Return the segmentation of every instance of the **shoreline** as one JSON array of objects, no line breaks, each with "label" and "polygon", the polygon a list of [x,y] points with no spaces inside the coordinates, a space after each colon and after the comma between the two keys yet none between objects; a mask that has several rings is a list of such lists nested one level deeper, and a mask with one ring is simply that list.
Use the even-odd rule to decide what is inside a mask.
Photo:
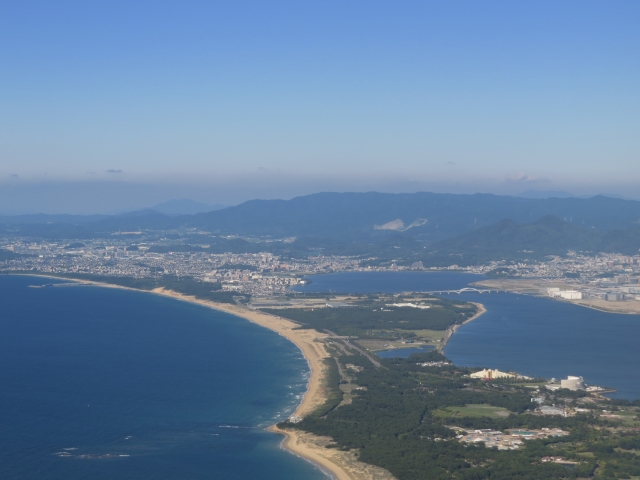
[{"label": "shoreline", "polygon": [[300,349],[309,366],[310,374],[305,393],[301,402],[293,415],[304,416],[308,414],[324,402],[321,381],[324,375],[324,369],[323,360],[330,357],[323,344],[317,341],[329,336],[312,329],[298,329],[299,325],[292,321],[239,305],[228,304],[199,299],[160,287],[149,291],[133,289],[137,291],[151,293],[193,303],[237,316],[275,332],[286,338]]},{"label": "shoreline", "polygon": [[506,293],[525,295],[553,300],[606,313],[622,315],[640,315],[640,303],[633,300],[628,300],[609,302],[598,299],[564,299],[556,297],[551,297],[544,293],[544,289],[552,285],[560,286],[562,288],[573,289],[572,285],[559,282],[548,284],[541,283],[542,279],[532,279],[512,278],[500,280],[487,279],[472,283],[471,286],[497,289]]},{"label": "shoreline", "polygon": [[[330,358],[321,340],[329,336],[312,329],[298,329],[299,325],[292,321],[242,306],[204,300],[160,287],[152,290],[144,290],[113,284],[69,277],[50,276],[45,274],[21,274],[21,276],[30,276],[72,281],[83,284],[109,288],[115,288],[159,295],[207,307],[236,316],[273,331],[284,337],[299,348],[308,364],[310,372],[307,388],[300,403],[293,415],[304,417],[324,403],[325,399],[322,383],[324,376],[324,358]],[[351,475],[341,464],[331,461],[330,455],[324,456],[319,452],[331,454],[333,449],[326,449],[309,441],[322,438],[296,430],[283,431],[274,424],[266,429],[267,431],[285,436],[281,443],[281,447],[313,464],[333,480],[355,480],[361,477]],[[369,467],[367,463],[361,465]]]},{"label": "shoreline", "polygon": [[[157,288],[150,291],[131,289],[136,291],[152,293],[205,306],[239,317],[276,332],[290,341],[300,349],[311,370],[305,393],[293,415],[303,417],[309,414],[324,403],[326,399],[322,383],[325,373],[324,360],[330,357],[322,341],[329,336],[312,329],[298,329],[299,325],[293,321],[239,305],[227,304],[200,299],[162,288]],[[312,463],[333,480],[360,480],[373,479],[372,471],[379,476],[378,467],[362,463],[353,458],[346,458],[350,454],[336,455],[336,450],[324,448],[320,443],[329,443],[330,440],[297,430],[283,430],[273,425],[265,430],[285,436],[280,444],[283,449]],[[388,475],[389,480],[394,478]],[[359,464],[354,467],[353,463]]]},{"label": "shoreline", "polygon": [[475,315],[466,320],[461,324],[454,325],[451,329],[449,334],[445,338],[441,344],[435,350],[443,354],[444,349],[457,330],[462,326],[473,321],[488,311],[483,304],[476,302],[469,302],[474,304],[478,309]]}]

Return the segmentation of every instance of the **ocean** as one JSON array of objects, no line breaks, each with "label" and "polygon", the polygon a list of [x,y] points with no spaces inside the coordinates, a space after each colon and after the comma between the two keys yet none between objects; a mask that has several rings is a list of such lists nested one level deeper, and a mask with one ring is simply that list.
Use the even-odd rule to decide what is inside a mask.
[{"label": "ocean", "polygon": [[178,300],[129,290],[82,286],[28,287],[63,282],[39,277],[0,276],[0,478],[5,479],[205,479],[327,479],[326,475],[308,462],[280,449],[281,436],[266,432],[264,428],[292,414],[306,388],[309,367],[297,347],[275,333],[234,316]]},{"label": "ocean", "polygon": [[[614,388],[618,391],[610,396],[632,400],[640,398],[640,315],[623,315],[603,312],[547,298],[505,293],[464,293],[447,295],[454,299],[479,302],[485,305],[487,312],[475,320],[460,327],[446,346],[444,353],[457,365],[473,367],[487,367],[514,371],[534,377],[565,378],[569,375],[583,376],[587,383]],[[450,290],[466,287],[469,283],[480,280],[483,276],[452,272],[352,272],[312,276],[310,284],[295,288],[301,292],[347,292],[354,293]],[[411,349],[399,353],[407,356]]]},{"label": "ocean", "polygon": [[[279,448],[281,438],[263,428],[291,415],[306,387],[308,367],[298,348],[275,333],[234,316],[178,300],[135,291],[85,286],[28,287],[64,281],[22,276],[0,276],[0,479],[46,478],[51,479],[201,479],[326,479],[326,475],[313,465]],[[618,398],[640,399],[640,352],[636,347],[640,332],[640,316],[610,314],[544,298],[512,294],[465,293],[451,298],[484,303],[489,312],[458,329],[444,351],[458,365],[491,367],[545,377],[584,376],[587,382],[616,388]],[[312,283],[297,289],[308,292],[396,292],[463,288],[481,276],[448,272],[356,272],[313,276]]]}]

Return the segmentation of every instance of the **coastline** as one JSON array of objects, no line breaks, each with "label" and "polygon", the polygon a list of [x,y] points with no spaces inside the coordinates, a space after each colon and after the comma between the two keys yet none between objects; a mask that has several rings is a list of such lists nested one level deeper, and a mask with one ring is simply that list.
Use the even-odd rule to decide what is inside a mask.
[{"label": "coastline", "polygon": [[[243,318],[278,333],[296,345],[302,352],[309,365],[310,375],[305,394],[294,415],[301,417],[308,415],[325,402],[326,396],[322,385],[325,373],[324,359],[330,358],[322,340],[329,336],[312,329],[299,329],[297,324],[289,320],[239,305],[225,304],[200,299],[162,288],[157,288],[149,292],[205,306]],[[324,447],[332,440],[297,430],[283,430],[272,424],[267,430],[285,436],[280,447],[313,463],[335,480],[394,480],[390,473],[378,467],[360,462],[352,452],[342,452]]]},{"label": "coastline", "polygon": [[479,317],[487,311],[483,304],[476,302],[469,302],[474,304],[478,309],[475,315],[466,320],[461,324],[456,325],[451,328],[448,335],[444,338],[442,343],[437,348],[438,353],[443,353],[444,349],[449,341],[453,336],[459,327],[471,322]]},{"label": "coastline", "polygon": [[573,285],[564,283],[559,281],[544,283],[542,279],[527,279],[514,278],[510,279],[487,279],[472,283],[471,286],[497,289],[509,293],[535,296],[566,303],[602,312],[623,315],[640,315],[640,300],[607,301],[593,298],[573,299],[563,299],[556,297],[551,297],[544,294],[544,290],[552,286],[565,289],[575,289]]},{"label": "coastline", "polygon": [[298,329],[299,325],[291,321],[262,312],[238,305],[220,303],[211,301],[198,299],[193,296],[188,296],[174,291],[161,288],[156,288],[148,292],[205,306],[237,316],[274,331],[295,344],[302,352],[310,368],[310,375],[306,391],[300,404],[293,415],[304,416],[311,412],[325,401],[325,395],[322,389],[322,380],[324,376],[324,369],[323,360],[330,357],[321,340],[329,336],[312,329]]},{"label": "coastline", "polygon": [[[143,290],[112,284],[68,277],[51,276],[35,273],[20,275],[69,280],[83,284],[109,288],[115,288],[159,295],[196,304],[234,315],[276,332],[296,345],[301,351],[309,366],[310,374],[305,393],[294,414],[301,417],[306,416],[326,401],[323,384],[325,372],[324,359],[330,357],[322,341],[327,335],[312,329],[298,329],[298,324],[286,319],[238,305],[220,303],[201,299],[162,288]],[[357,461],[354,454],[350,452],[339,452],[335,449],[328,449],[324,447],[331,440],[296,430],[283,430],[274,425],[266,430],[285,436],[280,447],[316,465],[334,480],[394,480],[391,475],[383,469]]]}]

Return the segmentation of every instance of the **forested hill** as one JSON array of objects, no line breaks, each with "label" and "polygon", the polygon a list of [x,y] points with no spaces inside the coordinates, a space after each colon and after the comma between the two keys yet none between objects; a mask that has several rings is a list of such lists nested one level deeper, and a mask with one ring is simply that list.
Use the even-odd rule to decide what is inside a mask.
[{"label": "forested hill", "polygon": [[437,259],[458,258],[460,265],[482,263],[490,260],[505,259],[517,260],[526,258],[531,259],[540,259],[548,255],[565,255],[569,250],[578,251],[620,253],[630,255],[637,254],[640,248],[640,227],[604,232],[594,229],[583,228],[550,215],[530,223],[522,224],[506,219],[488,227],[484,227],[452,239],[430,245],[427,258]]},{"label": "forested hill", "polygon": [[299,197],[289,200],[251,200],[240,205],[206,213],[191,215],[168,216],[154,211],[142,211],[131,214],[107,217],[40,216],[0,218],[0,230],[27,235],[65,236],[69,238],[108,235],[119,231],[169,229],[183,227],[192,227],[223,235],[233,234],[245,236],[366,238],[401,234],[429,244],[464,234],[482,227],[486,227],[507,218],[518,223],[529,223],[550,214],[577,226],[603,231],[631,228],[638,225],[640,217],[640,202],[600,196],[587,199],[568,198],[530,199],[486,194],[464,195],[428,193],[396,194],[371,192],[366,193],[321,193]]},{"label": "forested hill", "polygon": [[442,237],[451,237],[509,218],[517,222],[531,222],[547,215],[554,215],[577,225],[600,230],[609,230],[617,228],[628,228],[640,221],[640,202],[599,196],[588,199],[568,198],[530,199],[486,194],[462,195],[429,193],[395,194],[370,192],[366,193],[322,193],[295,198],[291,200],[253,200],[234,207],[181,219],[188,225],[233,233],[282,236],[333,235],[387,231],[403,231],[413,236]]},{"label": "forested hill", "polygon": [[454,255],[460,255],[465,261],[491,260],[498,257],[515,259],[526,257],[542,257],[548,255],[565,255],[568,250],[591,251],[597,248],[602,240],[603,233],[592,229],[583,228],[564,221],[554,216],[550,215],[531,223],[520,224],[508,218],[488,227],[484,227],[452,239],[440,242],[430,246],[431,254],[439,256]]}]

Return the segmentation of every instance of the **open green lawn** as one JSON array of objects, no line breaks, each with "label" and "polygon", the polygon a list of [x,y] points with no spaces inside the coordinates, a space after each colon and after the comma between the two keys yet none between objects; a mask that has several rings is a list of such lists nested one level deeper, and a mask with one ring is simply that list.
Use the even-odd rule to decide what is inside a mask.
[{"label": "open green lawn", "polygon": [[412,330],[408,332],[414,333],[422,340],[427,342],[436,343],[444,338],[447,334],[447,330],[431,330],[426,329],[422,330]]},{"label": "open green lawn", "polygon": [[399,340],[367,339],[360,338],[357,342],[366,349],[373,351],[387,350],[391,348],[404,348],[417,347],[425,345],[430,345],[437,346],[447,334],[447,330],[428,330],[379,330],[384,334],[390,336],[394,335],[412,333],[416,335],[414,344],[407,344],[403,343]]},{"label": "open green lawn", "polygon": [[507,417],[511,412],[503,407],[499,407],[483,404],[469,404],[463,407],[458,406],[442,408],[435,411],[433,415],[440,417],[480,417],[485,416],[494,418]]},{"label": "open green lawn", "polygon": [[637,418],[640,416],[639,412],[632,410],[620,410],[611,413],[621,416],[620,420],[623,424],[632,426],[633,425],[637,426],[638,422]]}]

